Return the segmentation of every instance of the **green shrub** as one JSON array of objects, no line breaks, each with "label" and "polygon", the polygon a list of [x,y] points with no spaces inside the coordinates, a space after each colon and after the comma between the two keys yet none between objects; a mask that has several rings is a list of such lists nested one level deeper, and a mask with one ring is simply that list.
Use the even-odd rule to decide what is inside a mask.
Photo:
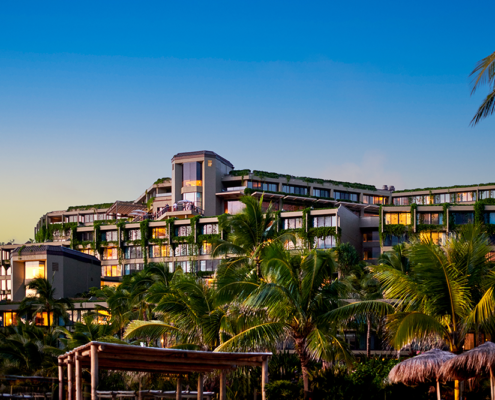
[{"label": "green shrub", "polygon": [[303,388],[302,383],[298,382],[293,382],[285,380],[279,380],[271,382],[266,385],[266,389],[267,399],[270,400],[288,399],[293,400],[303,399]]}]

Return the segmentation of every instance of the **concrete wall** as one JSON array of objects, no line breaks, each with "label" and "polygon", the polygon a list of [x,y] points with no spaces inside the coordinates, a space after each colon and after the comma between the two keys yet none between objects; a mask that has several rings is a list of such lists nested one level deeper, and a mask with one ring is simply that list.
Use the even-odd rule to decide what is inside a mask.
[{"label": "concrete wall", "polygon": [[339,225],[341,228],[341,243],[351,243],[361,255],[362,251],[362,239],[360,229],[360,218],[352,212],[343,206],[340,206],[337,214],[339,218]]},{"label": "concrete wall", "polygon": [[12,301],[21,301],[25,296],[25,288],[24,284],[25,278],[25,273],[24,262],[18,261],[11,261],[12,275]]}]

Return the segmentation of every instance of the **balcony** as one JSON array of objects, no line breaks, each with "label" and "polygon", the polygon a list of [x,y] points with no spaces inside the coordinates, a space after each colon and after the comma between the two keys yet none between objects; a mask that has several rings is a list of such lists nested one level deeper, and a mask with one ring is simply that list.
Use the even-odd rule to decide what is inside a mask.
[{"label": "balcony", "polygon": [[194,203],[184,201],[180,201],[172,206],[167,205],[155,215],[148,219],[163,220],[167,218],[174,217],[193,215],[204,215],[204,210],[194,205]]}]

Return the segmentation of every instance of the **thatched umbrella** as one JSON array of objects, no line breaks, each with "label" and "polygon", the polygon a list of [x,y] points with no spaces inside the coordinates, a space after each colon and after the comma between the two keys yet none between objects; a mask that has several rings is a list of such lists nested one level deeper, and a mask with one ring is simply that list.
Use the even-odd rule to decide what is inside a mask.
[{"label": "thatched umbrella", "polygon": [[489,375],[490,377],[491,399],[495,400],[495,344],[491,342],[485,342],[485,343],[477,347],[459,355],[453,359],[446,362],[442,367],[440,371],[442,381],[443,380],[466,380],[470,378]]},{"label": "thatched umbrella", "polygon": [[457,356],[452,353],[438,349],[434,349],[414,357],[401,362],[394,367],[390,372],[388,377],[391,383],[397,383],[401,382],[406,385],[411,386],[421,383],[436,381],[437,389],[437,400],[441,399],[440,391],[439,374],[440,368],[445,362]]}]

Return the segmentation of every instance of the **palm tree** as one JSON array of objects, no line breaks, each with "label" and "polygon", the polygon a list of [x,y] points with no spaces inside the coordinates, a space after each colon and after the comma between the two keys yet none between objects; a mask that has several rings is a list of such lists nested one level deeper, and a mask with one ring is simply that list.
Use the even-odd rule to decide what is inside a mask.
[{"label": "palm tree", "polygon": [[339,278],[343,277],[351,273],[354,268],[358,265],[360,261],[360,257],[357,251],[353,245],[349,243],[341,243],[335,248],[335,252],[337,256],[337,263]]},{"label": "palm tree", "polygon": [[245,206],[241,213],[225,217],[220,220],[220,228],[226,233],[227,238],[215,241],[212,257],[228,256],[221,268],[227,270],[249,266],[248,267],[253,270],[260,276],[261,272],[260,268],[267,248],[276,240],[294,240],[293,235],[283,235],[278,238],[278,233],[276,228],[278,221],[270,206],[265,212],[262,207],[263,197],[258,200],[250,196],[243,196],[240,200]]},{"label": "palm tree", "polygon": [[[382,298],[381,286],[378,280],[370,272],[367,267],[363,266],[354,267],[354,272],[347,277],[346,281],[351,287],[350,299],[356,299],[363,302],[377,300]],[[361,319],[364,319],[366,323],[366,354],[369,359],[371,356],[371,335],[373,320],[376,319],[372,310],[368,310],[361,315],[357,314],[355,318],[359,323]]]},{"label": "palm tree", "polygon": [[378,264],[385,265],[396,269],[406,274],[409,270],[410,264],[407,255],[406,243],[402,243],[393,246],[391,251],[386,252],[380,255],[378,262]]},{"label": "palm tree", "polygon": [[326,313],[338,306],[339,297],[346,286],[332,278],[337,268],[334,252],[315,250],[295,254],[286,250],[279,244],[269,248],[262,266],[262,278],[243,303],[247,310],[264,311],[269,320],[256,323],[221,344],[215,351],[237,350],[244,348],[249,349],[259,345],[269,347],[289,336],[294,342],[300,360],[306,398],[309,393],[309,364],[312,359],[316,360],[331,361],[337,354],[342,355],[347,359],[349,355],[345,346],[337,334],[337,325],[325,318]]},{"label": "palm tree", "polygon": [[57,371],[57,356],[63,354],[65,350],[59,348],[58,344],[58,332],[46,332],[46,330],[29,323],[19,322],[15,325],[6,327],[0,331],[0,363],[3,374],[11,374],[34,375],[50,376]]},{"label": "palm tree", "polygon": [[89,313],[83,316],[83,322],[76,322],[72,331],[70,331],[63,327],[59,327],[57,330],[65,335],[65,338],[59,339],[69,351],[70,350],[88,343],[94,341],[128,344],[118,339],[113,336],[115,329],[111,324],[105,324],[99,323],[97,315]]},{"label": "palm tree", "polygon": [[495,52],[479,61],[470,75],[473,77],[473,86],[471,94],[474,94],[479,87],[486,84],[491,88],[490,92],[484,100],[470,123],[474,126],[480,122],[480,121],[493,113],[495,109]]},{"label": "palm tree", "polygon": [[384,297],[396,301],[396,313],[389,316],[388,326],[392,343],[397,349],[415,340],[425,339],[435,336],[446,342],[452,352],[461,352],[467,330],[477,324],[487,324],[491,322],[493,311],[488,308],[494,304],[493,293],[490,289],[495,281],[495,277],[491,263],[487,257],[490,250],[487,237],[483,234],[481,226],[466,226],[457,236],[449,239],[443,247],[429,242],[413,242],[408,250],[411,265],[409,273],[384,264],[372,268],[383,285]]},{"label": "palm tree", "polygon": [[32,290],[35,290],[35,295],[28,296],[23,299],[19,307],[18,314],[21,315],[26,315],[30,319],[34,318],[39,314],[46,313],[48,322],[48,328],[50,331],[52,327],[51,325],[52,317],[55,322],[58,318],[62,318],[67,321],[68,317],[67,308],[73,309],[73,304],[71,300],[67,298],[55,298],[55,289],[50,281],[45,278],[38,277],[32,280],[26,287]]}]

